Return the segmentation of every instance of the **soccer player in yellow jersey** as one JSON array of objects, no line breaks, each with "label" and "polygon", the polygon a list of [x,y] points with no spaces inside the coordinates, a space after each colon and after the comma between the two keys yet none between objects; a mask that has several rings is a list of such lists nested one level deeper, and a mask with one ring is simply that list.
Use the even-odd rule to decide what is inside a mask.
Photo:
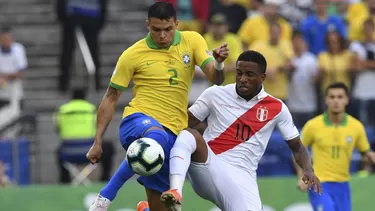
[{"label": "soccer player in yellow jersey", "polygon": [[[347,86],[343,83],[332,83],[326,90],[326,95],[325,100],[327,107],[327,111],[323,114],[316,117],[307,122],[302,131],[302,141],[305,146],[312,148],[313,166],[315,173],[320,179],[322,187],[322,195],[319,195],[309,190],[309,199],[314,211],[351,211],[350,187],[348,182],[350,177],[350,164],[352,153],[355,147],[356,148],[373,163],[375,160],[375,153],[370,151],[369,144],[363,124],[353,117],[345,113],[345,108],[349,101],[349,92]],[[298,185],[301,191],[307,191],[306,186],[300,179]],[[302,174],[299,168],[298,174],[301,179]]]},{"label": "soccer player in yellow jersey", "polygon": [[[188,101],[188,94],[193,78],[195,66],[200,66],[210,81],[216,84],[221,84],[224,79],[224,60],[228,57],[229,51],[226,44],[210,52],[202,36],[195,32],[188,31],[182,32],[176,30],[178,23],[175,10],[171,4],[166,2],[158,2],[149,7],[147,25],[149,32],[147,37],[137,42],[122,53],[118,61],[112,76],[109,87],[98,109],[97,118],[97,132],[95,141],[87,155],[90,162],[95,163],[99,161],[102,151],[101,147],[103,134],[113,115],[116,103],[123,91],[132,79],[135,85],[133,89],[134,97],[127,107],[125,107],[119,133],[121,145],[126,150],[133,141],[141,137],[147,137],[155,140],[163,147],[165,154],[165,160],[163,166],[159,172],[151,176],[145,177],[141,176],[137,179],[146,189],[149,206],[151,211],[162,211],[166,210],[160,199],[161,193],[169,189],[169,153],[174,144],[176,137],[182,129],[186,128],[188,119],[187,113]],[[106,186],[102,189],[92,205],[89,211],[106,211],[119,190],[126,181],[134,175],[125,159],[122,164]]]}]

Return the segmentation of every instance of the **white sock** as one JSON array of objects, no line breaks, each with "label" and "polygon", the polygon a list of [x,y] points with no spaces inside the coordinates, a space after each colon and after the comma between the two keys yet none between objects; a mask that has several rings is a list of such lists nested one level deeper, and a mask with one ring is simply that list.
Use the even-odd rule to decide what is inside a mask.
[{"label": "white sock", "polygon": [[190,165],[191,158],[191,154],[195,152],[196,148],[196,141],[194,137],[189,131],[183,130],[178,136],[174,145],[170,153],[170,189],[177,189],[178,193],[182,196],[182,190],[188,169]]}]

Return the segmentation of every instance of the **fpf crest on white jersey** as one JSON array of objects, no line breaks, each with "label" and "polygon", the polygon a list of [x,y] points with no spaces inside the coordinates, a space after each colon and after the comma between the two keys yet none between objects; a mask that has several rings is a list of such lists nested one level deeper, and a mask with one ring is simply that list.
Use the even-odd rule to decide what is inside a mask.
[{"label": "fpf crest on white jersey", "polygon": [[247,169],[250,173],[255,174],[259,161],[264,153],[273,131],[277,126],[283,138],[287,141],[299,136],[299,133],[293,122],[290,112],[284,103],[280,100],[268,94],[262,89],[260,93],[252,99],[248,101],[237,95],[235,88],[235,84],[231,84],[224,86],[214,86],[207,89],[188,110],[198,119],[202,121],[207,118],[208,126],[203,136],[209,146],[215,154],[226,162],[239,167]]}]

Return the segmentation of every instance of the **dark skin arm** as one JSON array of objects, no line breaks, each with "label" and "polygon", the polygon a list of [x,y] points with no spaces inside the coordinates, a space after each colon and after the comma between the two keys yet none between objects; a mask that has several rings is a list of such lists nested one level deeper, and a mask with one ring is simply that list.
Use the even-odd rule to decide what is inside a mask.
[{"label": "dark skin arm", "polygon": [[207,125],[205,121],[202,122],[198,119],[189,111],[188,112],[188,127],[196,130],[201,134],[203,134],[205,130],[207,127]]},{"label": "dark skin arm", "polygon": [[102,100],[97,112],[97,119],[96,136],[93,145],[90,150],[87,154],[86,156],[92,164],[93,163],[97,163],[99,160],[101,156],[102,150],[101,148],[102,144],[102,138],[111,120],[115,111],[115,107],[122,92],[121,90],[116,89],[112,87],[109,87],[105,95]]},{"label": "dark skin arm", "polygon": [[322,193],[321,185],[319,180],[314,173],[313,170],[310,157],[308,152],[306,148],[302,143],[300,137],[297,137],[293,139],[288,141],[287,142],[287,143],[293,154],[294,159],[297,165],[299,166],[296,166],[298,176],[303,180],[305,184],[307,184],[309,189],[313,188],[315,192]]}]

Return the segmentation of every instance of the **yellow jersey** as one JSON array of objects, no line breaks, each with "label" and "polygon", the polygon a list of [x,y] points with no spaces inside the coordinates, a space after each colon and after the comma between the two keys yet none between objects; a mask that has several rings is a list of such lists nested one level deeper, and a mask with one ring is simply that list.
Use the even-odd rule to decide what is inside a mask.
[{"label": "yellow jersey", "polygon": [[[227,43],[230,49],[230,53],[228,57],[224,62],[226,65],[235,63],[237,60],[239,55],[243,52],[242,45],[241,41],[238,35],[232,33],[228,33],[220,40],[215,40],[212,35],[211,33],[205,33],[204,37],[207,43],[209,49],[212,50],[216,48],[221,45],[225,42]],[[226,72],[225,75],[225,79],[222,85],[226,85],[232,83],[234,83],[236,79],[236,73],[235,71],[233,72]]]},{"label": "yellow jersey", "polygon": [[324,93],[325,89],[327,88],[329,84],[336,82],[341,82],[345,83],[348,87],[351,87],[351,78],[349,70],[352,62],[353,54],[349,51],[345,51],[341,53],[336,55],[330,55],[329,53],[325,52],[320,53],[318,57],[318,61],[319,67],[325,69],[326,71],[323,76],[321,86],[322,93]]},{"label": "yellow jersey", "polygon": [[311,146],[312,150],[313,167],[316,174],[322,182],[347,182],[350,178],[350,165],[353,149],[357,148],[359,152],[367,152],[370,148],[364,127],[361,122],[346,113],[344,121],[340,125],[336,126],[329,121],[326,113],[325,113],[314,118],[307,122],[302,131],[301,137],[303,144],[307,147]]},{"label": "yellow jersey", "polygon": [[130,80],[134,81],[133,93],[134,97],[129,104],[124,110],[123,117],[138,112],[151,116],[166,128],[177,134],[183,129],[187,127],[188,115],[187,117],[188,95],[193,78],[196,64],[203,70],[208,63],[213,59],[205,41],[201,35],[196,32],[188,31],[181,32],[176,30],[172,45],[169,48],[163,49],[158,48],[150,35],[136,43],[123,52],[118,61],[110,81],[110,86],[123,91],[129,84]]},{"label": "yellow jersey", "polygon": [[[260,52],[264,56],[267,61],[267,68],[269,69],[276,68],[280,66],[285,64],[292,58],[294,53],[291,42],[287,40],[280,40],[279,44],[274,46],[269,44],[269,41],[264,41],[258,40],[252,44],[248,49],[253,50]],[[276,76],[277,80],[266,79],[264,82],[264,87],[267,92],[277,98],[285,100],[288,96],[288,75],[284,72],[277,71]],[[267,75],[267,70],[266,73]]]},{"label": "yellow jersey", "polygon": [[[364,40],[363,25],[364,21],[370,17],[369,11],[366,3],[364,2],[357,2],[359,3],[354,3],[349,5],[347,12],[346,18],[348,23],[348,36],[349,40],[354,41],[352,40],[362,41]],[[374,22],[375,20],[375,16],[373,16],[372,18]],[[375,32],[374,34],[374,39],[375,37]]]},{"label": "yellow jersey", "polygon": [[[258,40],[268,41],[270,37],[270,33],[269,24],[265,17],[262,15],[258,15],[250,17],[242,23],[241,27],[238,32],[240,37],[242,41],[249,45]],[[281,39],[287,40],[291,40],[292,34],[292,29],[290,25],[285,19],[281,18],[280,17],[277,21],[281,28]]]}]

